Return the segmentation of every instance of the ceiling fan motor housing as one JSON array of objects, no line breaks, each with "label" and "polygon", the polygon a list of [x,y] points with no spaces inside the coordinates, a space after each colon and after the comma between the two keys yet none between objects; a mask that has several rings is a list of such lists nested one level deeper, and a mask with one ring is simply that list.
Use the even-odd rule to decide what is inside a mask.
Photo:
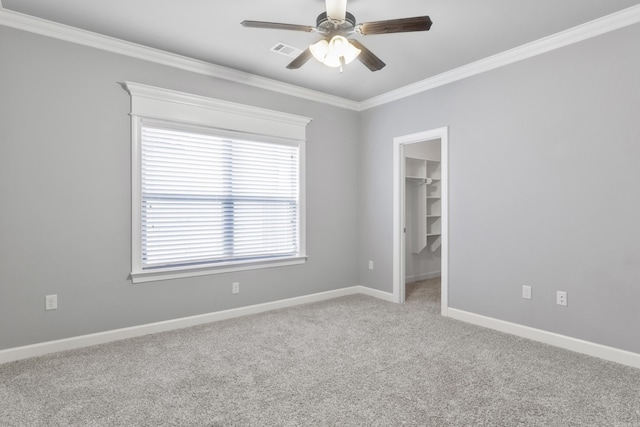
[{"label": "ceiling fan motor housing", "polygon": [[326,12],[322,12],[317,18],[316,24],[318,32],[329,35],[345,35],[353,33],[355,29],[356,23],[354,15],[346,11],[345,21],[333,21],[328,17]]}]

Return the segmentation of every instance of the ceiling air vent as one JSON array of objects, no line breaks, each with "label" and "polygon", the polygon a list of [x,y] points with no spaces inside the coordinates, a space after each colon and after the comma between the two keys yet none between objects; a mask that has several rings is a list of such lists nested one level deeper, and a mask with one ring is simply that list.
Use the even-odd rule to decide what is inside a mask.
[{"label": "ceiling air vent", "polygon": [[279,42],[269,50],[290,57],[295,58],[301,54],[302,52],[300,49],[287,45],[283,43]]}]

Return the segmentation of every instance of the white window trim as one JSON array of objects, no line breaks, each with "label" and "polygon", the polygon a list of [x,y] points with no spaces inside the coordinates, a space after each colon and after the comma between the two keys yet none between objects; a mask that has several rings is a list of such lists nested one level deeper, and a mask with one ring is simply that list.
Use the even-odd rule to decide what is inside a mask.
[{"label": "white window trim", "polygon": [[[312,120],[305,117],[174,91],[126,81],[123,85],[131,95],[132,143],[132,267],[131,276],[133,283],[145,282],[256,269],[300,264],[306,262],[306,210],[305,157],[306,125]],[[254,261],[220,263],[190,267],[175,267],[163,269],[142,270],[141,228],[141,170],[140,141],[141,121],[146,118],[202,126],[212,129],[218,129],[221,133],[241,135],[254,139],[278,140],[298,144],[300,149],[300,174],[299,178],[300,192],[300,250],[297,256]]]}]

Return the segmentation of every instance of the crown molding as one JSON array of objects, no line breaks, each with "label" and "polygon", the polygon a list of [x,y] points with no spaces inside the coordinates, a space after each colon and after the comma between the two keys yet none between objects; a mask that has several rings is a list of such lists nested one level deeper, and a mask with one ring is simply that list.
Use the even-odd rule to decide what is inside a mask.
[{"label": "crown molding", "polygon": [[4,9],[0,6],[0,24],[9,27],[110,52],[148,61],[208,76],[305,99],[355,111],[359,111],[359,103],[354,101],[248,73],[152,48],[84,30]]},{"label": "crown molding", "polygon": [[403,87],[366,100],[360,103],[360,112],[433,89],[460,80],[498,68],[535,56],[539,55],[604,34],[640,22],[640,4],[569,29],[497,54]]},{"label": "crown molding", "polygon": [[529,58],[545,53],[640,22],[640,4],[538,40],[480,60],[420,81],[359,102],[244,72],[106,36],[4,9],[0,1],[0,25],[6,26],[66,41],[164,65],[233,82],[355,111],[363,111],[408,97]]}]

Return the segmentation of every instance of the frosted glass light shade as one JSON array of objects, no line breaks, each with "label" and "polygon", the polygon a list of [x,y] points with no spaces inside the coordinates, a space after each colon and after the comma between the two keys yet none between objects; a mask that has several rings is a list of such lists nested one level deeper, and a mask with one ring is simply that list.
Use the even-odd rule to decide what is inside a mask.
[{"label": "frosted glass light shade", "polygon": [[321,40],[316,43],[309,46],[309,48],[314,58],[323,63],[325,56],[326,58],[329,48],[329,43],[325,40]]},{"label": "frosted glass light shade", "polygon": [[333,67],[338,67],[351,62],[360,54],[361,50],[352,45],[344,36],[334,36],[329,42],[322,40],[310,46],[309,48],[314,58],[328,66]]}]

